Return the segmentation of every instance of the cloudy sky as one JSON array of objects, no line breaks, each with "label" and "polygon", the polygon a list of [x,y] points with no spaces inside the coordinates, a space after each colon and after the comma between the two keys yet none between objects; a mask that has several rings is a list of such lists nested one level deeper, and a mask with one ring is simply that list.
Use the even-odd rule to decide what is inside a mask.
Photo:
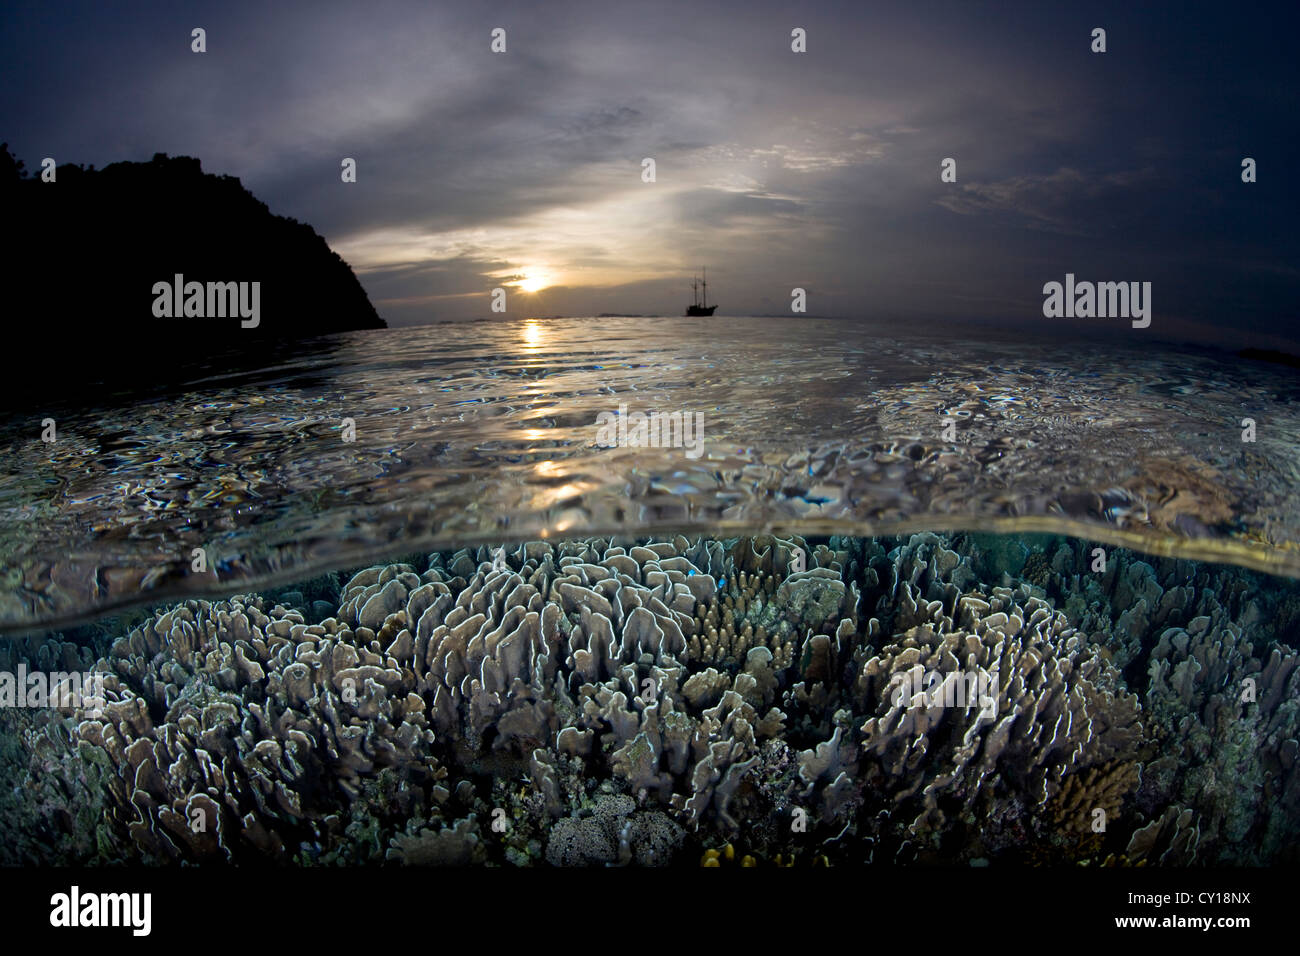
[{"label": "cloudy sky", "polygon": [[[792,288],[807,289],[810,313],[847,317],[1042,322],[1043,283],[1064,278],[1153,282],[1153,333],[1234,344],[1287,345],[1300,339],[1295,305],[1300,287],[1293,158],[1298,59],[1278,18],[1291,5],[1022,3],[535,2],[95,3],[6,4],[0,16],[0,136],[25,163],[147,160],[156,152],[200,157],[207,172],[235,175],[275,212],[310,222],[355,269],[379,311],[393,326],[489,314],[491,288],[505,285],[512,314],[679,313],[689,300],[691,273],[706,264],[720,315],[788,313]],[[358,182],[341,183],[341,158],[357,159]],[[1257,159],[1258,183],[1241,182],[1242,158]],[[1107,53],[1090,52],[1092,28],[1106,28]],[[192,28],[206,29],[207,53],[190,52]],[[806,29],[807,53],[791,52],[791,29]],[[957,182],[940,182],[940,162],[955,158]],[[494,27],[506,29],[506,53],[489,50]],[[641,181],[645,157],[656,161],[656,182]]]}]

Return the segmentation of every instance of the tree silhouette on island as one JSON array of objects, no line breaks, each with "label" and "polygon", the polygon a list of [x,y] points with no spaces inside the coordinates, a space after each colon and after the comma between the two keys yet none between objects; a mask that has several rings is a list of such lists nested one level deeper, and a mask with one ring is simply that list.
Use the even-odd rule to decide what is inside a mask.
[{"label": "tree silhouette on island", "polygon": [[306,223],[273,214],[235,178],[203,173],[199,159],[156,154],[149,163],[118,162],[99,170],[66,163],[55,168],[52,183],[30,173],[5,145],[0,143],[0,193],[9,223],[9,327],[12,339],[25,340],[24,356],[11,356],[6,385],[47,391],[52,387],[83,388],[94,382],[182,379],[216,356],[238,361],[296,340],[346,331],[385,328],[349,265]]}]

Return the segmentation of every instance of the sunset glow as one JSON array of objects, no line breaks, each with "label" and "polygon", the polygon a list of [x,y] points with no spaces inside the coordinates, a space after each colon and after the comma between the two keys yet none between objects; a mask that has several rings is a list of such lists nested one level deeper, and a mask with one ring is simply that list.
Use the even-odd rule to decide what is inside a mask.
[{"label": "sunset glow", "polygon": [[550,277],[543,273],[530,273],[524,279],[520,280],[516,283],[518,288],[527,293],[537,293],[551,284]]}]

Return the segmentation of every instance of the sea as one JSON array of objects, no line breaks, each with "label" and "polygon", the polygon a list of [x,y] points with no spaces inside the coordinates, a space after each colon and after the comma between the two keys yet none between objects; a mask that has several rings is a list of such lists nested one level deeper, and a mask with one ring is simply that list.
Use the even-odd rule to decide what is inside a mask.
[{"label": "sea", "polygon": [[1300,817],[1300,378],[1292,366],[1144,336],[1039,335],[977,326],[785,317],[504,318],[362,332],[270,346],[256,358],[198,360],[184,382],[139,379],[37,396],[0,414],[0,862],[51,865],[289,862],[296,864],[513,866],[1268,865],[1297,862]]}]

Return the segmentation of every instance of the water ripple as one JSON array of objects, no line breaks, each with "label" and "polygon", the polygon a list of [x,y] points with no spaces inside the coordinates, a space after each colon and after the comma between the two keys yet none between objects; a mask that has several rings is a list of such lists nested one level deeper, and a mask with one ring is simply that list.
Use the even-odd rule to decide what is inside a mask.
[{"label": "water ripple", "polygon": [[[263,368],[215,369],[186,390],[129,404],[12,414],[0,426],[0,629],[51,626],[143,600],[256,588],[405,551],[560,535],[689,531],[725,535],[771,530],[818,534],[889,534],[921,529],[1043,530],[1300,577],[1300,420],[1294,371],[1201,353],[977,339],[819,320],[509,320],[362,333],[302,345],[301,353]],[[704,431],[698,458],[683,448],[600,447],[596,416],[623,411],[703,413]],[[48,413],[58,421],[58,442],[42,443],[39,422]],[[1257,442],[1241,442],[1242,418],[1257,421]],[[205,549],[207,571],[192,570],[195,548]],[[355,426],[355,442],[344,442],[346,418]]]}]

